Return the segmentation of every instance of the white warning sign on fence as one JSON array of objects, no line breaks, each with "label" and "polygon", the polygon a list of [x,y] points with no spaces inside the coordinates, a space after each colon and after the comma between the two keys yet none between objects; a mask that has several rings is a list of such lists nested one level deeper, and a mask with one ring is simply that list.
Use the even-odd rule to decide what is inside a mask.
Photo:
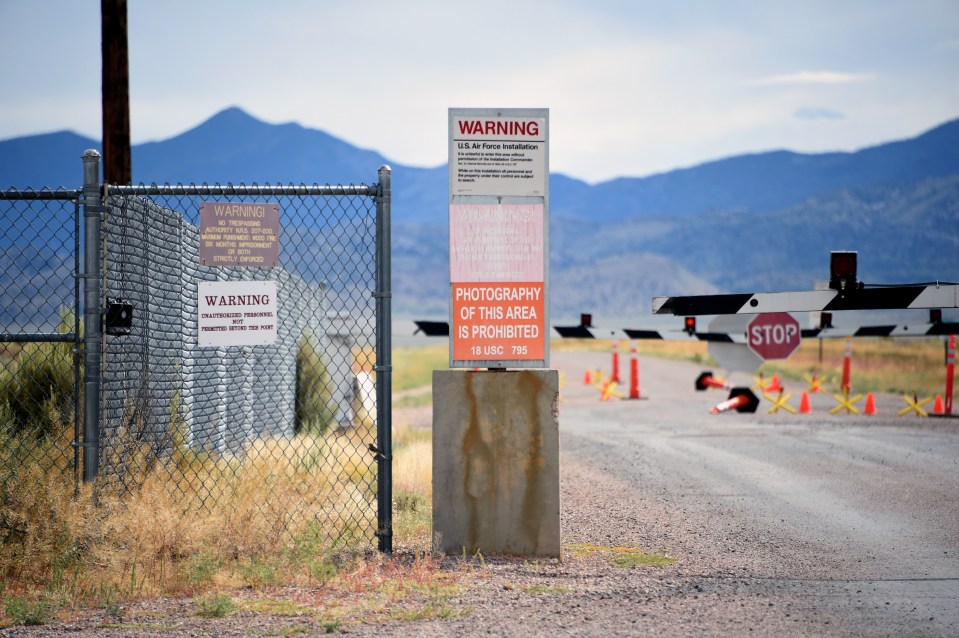
[{"label": "white warning sign on fence", "polygon": [[277,340],[277,285],[275,281],[215,281],[198,283],[198,345],[202,347],[270,345]]}]

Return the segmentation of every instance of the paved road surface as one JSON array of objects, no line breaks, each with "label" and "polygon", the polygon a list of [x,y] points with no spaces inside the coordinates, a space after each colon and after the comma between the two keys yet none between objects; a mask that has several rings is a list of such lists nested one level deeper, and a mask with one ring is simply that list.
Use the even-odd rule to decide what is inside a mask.
[{"label": "paved road surface", "polygon": [[[597,389],[582,385],[584,370],[611,367],[608,354],[553,353],[553,366],[563,371],[566,384],[561,412],[561,445],[564,456],[602,470],[649,498],[680,513],[683,527],[670,537],[680,546],[696,535],[729,554],[717,563],[704,560],[703,574],[715,574],[714,587],[725,587],[722,575],[745,577],[738,585],[787,596],[795,601],[798,613],[814,611],[823,617],[822,632],[853,635],[959,635],[959,419],[920,419],[895,416],[905,405],[900,397],[879,396],[877,416],[829,415],[836,402],[830,395],[812,395],[812,415],[768,414],[772,404],[765,400],[756,414],[708,414],[708,409],[726,398],[722,391],[695,392],[692,385],[699,368],[687,363],[640,358],[640,392],[647,400],[600,402]],[[796,407],[804,387],[786,385]],[[623,384],[628,382],[628,357],[622,357]],[[752,383],[743,375],[738,384]]]}]

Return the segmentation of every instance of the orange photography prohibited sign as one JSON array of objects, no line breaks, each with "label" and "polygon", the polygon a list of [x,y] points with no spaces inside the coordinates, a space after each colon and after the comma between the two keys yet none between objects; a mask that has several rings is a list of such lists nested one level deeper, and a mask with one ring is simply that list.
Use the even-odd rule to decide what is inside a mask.
[{"label": "orange photography prohibited sign", "polygon": [[508,283],[452,283],[453,311],[453,359],[458,360],[543,360],[545,355],[544,340],[542,329],[545,308],[544,295],[544,284],[540,282],[512,282]]}]

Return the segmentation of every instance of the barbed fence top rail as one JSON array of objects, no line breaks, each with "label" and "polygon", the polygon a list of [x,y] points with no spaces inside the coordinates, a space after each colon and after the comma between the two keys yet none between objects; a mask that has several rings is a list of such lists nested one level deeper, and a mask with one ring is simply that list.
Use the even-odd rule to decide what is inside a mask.
[{"label": "barbed fence top rail", "polygon": [[111,194],[141,196],[151,195],[190,196],[283,196],[296,197],[313,196],[317,197],[336,196],[376,196],[380,189],[380,185],[321,185],[317,184],[309,185],[253,184],[188,184],[172,184],[107,185],[107,192]]},{"label": "barbed fence top rail", "polygon": [[9,189],[0,190],[0,199],[5,200],[20,200],[39,201],[62,200],[71,200],[80,198],[83,192],[82,189],[53,189],[45,188],[40,190],[11,188]]}]

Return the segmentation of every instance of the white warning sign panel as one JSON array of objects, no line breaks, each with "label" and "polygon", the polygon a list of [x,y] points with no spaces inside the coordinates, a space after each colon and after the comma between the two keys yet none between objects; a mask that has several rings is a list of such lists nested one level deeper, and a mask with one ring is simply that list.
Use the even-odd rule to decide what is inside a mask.
[{"label": "white warning sign panel", "polygon": [[198,345],[202,347],[267,345],[275,343],[277,335],[277,281],[215,281],[211,282],[198,282]]},{"label": "white warning sign panel", "polygon": [[450,114],[450,188],[452,196],[544,196],[547,188],[547,119],[543,117],[504,116],[473,114]]}]

